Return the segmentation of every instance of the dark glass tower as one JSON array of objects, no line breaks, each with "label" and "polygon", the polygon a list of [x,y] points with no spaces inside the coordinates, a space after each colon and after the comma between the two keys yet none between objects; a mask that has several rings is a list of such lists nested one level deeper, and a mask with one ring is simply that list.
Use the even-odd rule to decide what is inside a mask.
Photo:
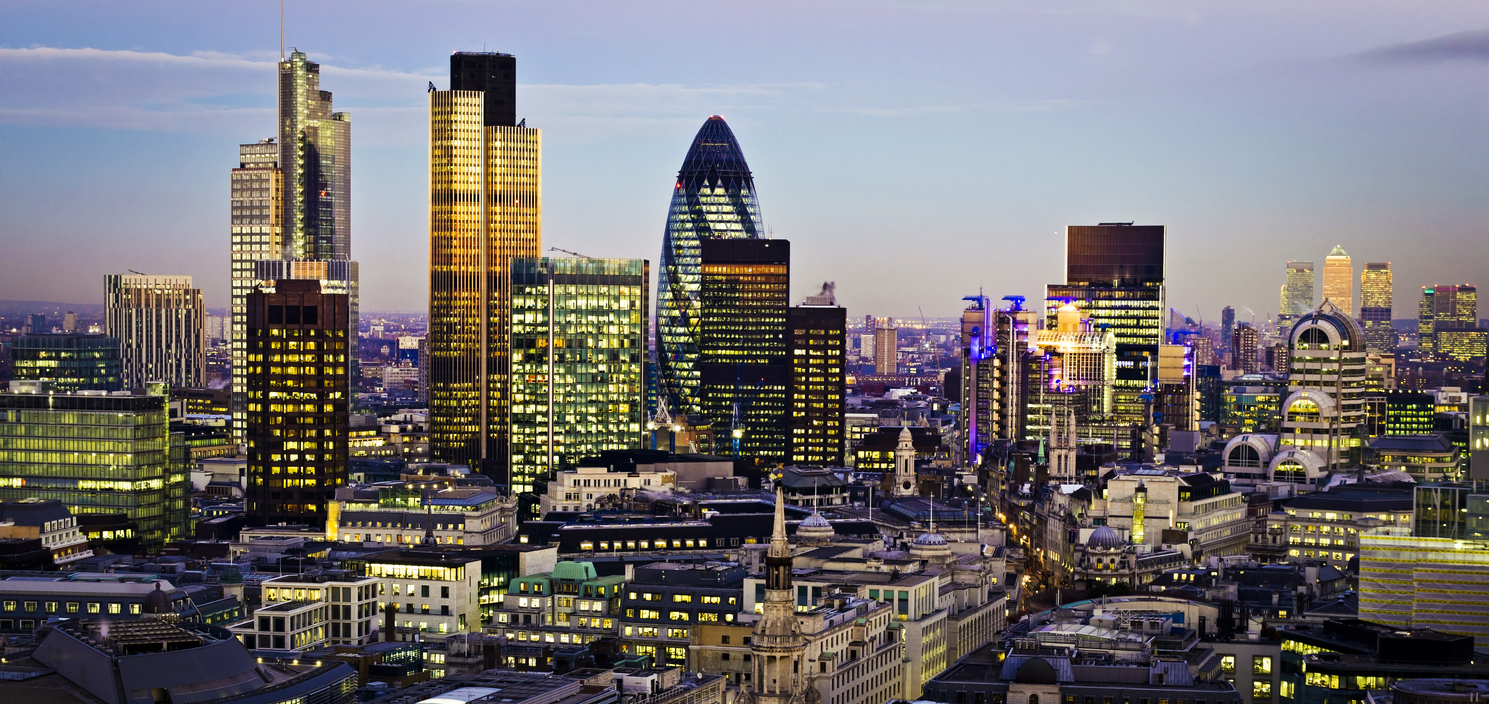
[{"label": "dark glass tower", "polygon": [[450,58],[451,91],[476,91],[484,93],[483,126],[516,126],[515,97],[515,57],[509,54],[490,52],[454,52]]},{"label": "dark glass tower", "polygon": [[701,285],[698,336],[701,414],[713,428],[713,453],[726,453],[772,463],[785,461],[788,449],[787,421],[792,370],[788,334],[790,242],[783,240],[737,240],[703,239],[700,251]]},{"label": "dark glass tower", "polygon": [[846,321],[846,309],[835,304],[830,287],[824,287],[822,294],[806,298],[806,302],[789,310],[792,373],[790,419],[790,463],[826,466],[843,466],[845,446],[844,434]]},{"label": "dark glass tower", "polygon": [[700,241],[705,238],[750,239],[760,238],[763,228],[752,176],[734,135],[722,117],[712,115],[697,133],[677,177],[666,224],[658,277],[657,318],[658,379],[660,395],[665,395],[673,412],[695,417],[700,411],[698,396],[700,377],[697,365],[701,282]]}]

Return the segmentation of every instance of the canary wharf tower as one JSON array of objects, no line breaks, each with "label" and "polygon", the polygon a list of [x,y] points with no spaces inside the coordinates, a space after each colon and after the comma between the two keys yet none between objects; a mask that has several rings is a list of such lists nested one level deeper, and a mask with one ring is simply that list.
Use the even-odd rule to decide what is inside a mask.
[{"label": "canary wharf tower", "polygon": [[751,239],[760,238],[763,227],[752,176],[736,138],[722,116],[710,116],[696,135],[679,172],[669,210],[660,260],[657,301],[657,348],[659,397],[665,397],[672,413],[698,416],[699,371],[697,366],[701,283],[701,240],[706,238]]}]

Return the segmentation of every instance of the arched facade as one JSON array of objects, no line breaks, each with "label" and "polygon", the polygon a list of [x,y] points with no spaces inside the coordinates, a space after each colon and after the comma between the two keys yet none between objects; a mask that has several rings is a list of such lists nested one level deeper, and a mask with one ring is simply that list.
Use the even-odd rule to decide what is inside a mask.
[{"label": "arched facade", "polygon": [[1252,433],[1235,436],[1227,443],[1222,454],[1222,471],[1228,479],[1241,483],[1258,484],[1267,481],[1269,475],[1268,468],[1272,459],[1277,440],[1277,435]]},{"label": "arched facade", "polygon": [[[1366,375],[1366,350],[1363,330],[1357,321],[1328,300],[1299,319],[1289,333],[1289,394],[1282,405],[1282,429],[1278,439],[1278,449],[1293,448],[1306,451],[1323,461],[1323,469],[1317,470],[1291,460],[1284,464],[1285,476],[1294,477],[1298,470],[1309,476],[1309,483],[1326,476],[1332,468],[1351,468],[1359,465],[1363,443],[1364,406],[1362,397]],[[1277,467],[1281,453],[1271,463]]]}]

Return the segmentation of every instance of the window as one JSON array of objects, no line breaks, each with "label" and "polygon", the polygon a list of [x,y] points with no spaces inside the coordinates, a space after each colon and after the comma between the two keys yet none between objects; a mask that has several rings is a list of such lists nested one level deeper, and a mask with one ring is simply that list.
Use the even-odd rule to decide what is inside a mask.
[{"label": "window", "polygon": [[1272,684],[1269,680],[1255,680],[1253,683],[1253,693],[1252,697],[1253,701],[1264,700],[1268,700],[1271,698]]},{"label": "window", "polygon": [[729,635],[721,635],[721,644],[730,644],[731,638]]},{"label": "window", "polygon": [[1228,674],[1234,674],[1236,670],[1235,655],[1224,655],[1221,659],[1221,672]]},{"label": "window", "polygon": [[1253,657],[1253,674],[1262,675],[1270,675],[1272,672],[1272,658],[1269,656],[1262,656],[1258,655]]}]

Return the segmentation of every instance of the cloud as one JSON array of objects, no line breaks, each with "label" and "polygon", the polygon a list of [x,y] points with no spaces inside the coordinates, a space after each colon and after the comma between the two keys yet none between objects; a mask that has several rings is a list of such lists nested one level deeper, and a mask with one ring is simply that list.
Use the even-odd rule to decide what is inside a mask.
[{"label": "cloud", "polygon": [[1436,63],[1456,61],[1489,62],[1489,30],[1474,30],[1445,35],[1425,40],[1389,45],[1362,52],[1356,56],[1368,60],[1396,63]]}]

